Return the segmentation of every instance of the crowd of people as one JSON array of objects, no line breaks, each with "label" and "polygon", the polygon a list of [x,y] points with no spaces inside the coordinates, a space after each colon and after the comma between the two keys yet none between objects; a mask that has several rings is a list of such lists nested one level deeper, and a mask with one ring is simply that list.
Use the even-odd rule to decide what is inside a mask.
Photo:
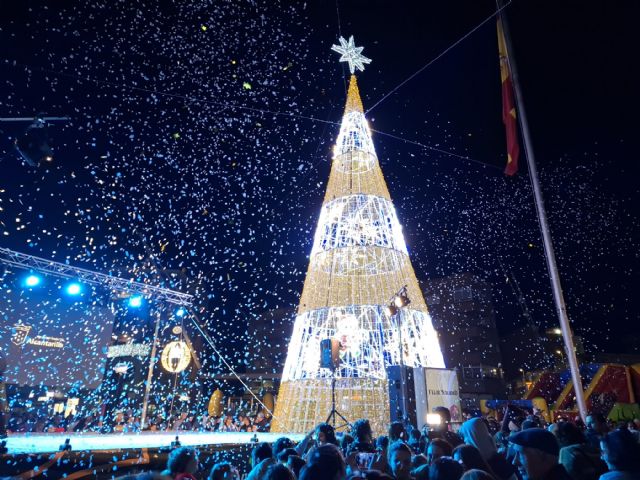
[{"label": "crowd of people", "polygon": [[513,420],[507,414],[502,424],[488,418],[472,418],[463,423],[456,433],[452,429],[445,409],[439,409],[444,421],[435,428],[421,430],[408,428],[401,422],[392,422],[386,435],[375,438],[368,420],[362,418],[353,424],[349,433],[336,433],[331,425],[324,423],[319,425],[297,444],[284,436],[272,443],[257,443],[251,452],[250,471],[241,473],[229,462],[216,463],[208,472],[200,471],[197,448],[180,447],[171,452],[164,472],[133,475],[121,478],[138,479],[192,480],[198,478],[216,480],[245,478],[249,480],[342,480],[358,478],[404,480],[640,480],[640,448],[639,437],[640,421],[612,427],[600,413],[587,416],[586,426],[578,422],[562,421],[547,425],[539,416],[531,415],[521,421]]},{"label": "crowd of people", "polygon": [[56,414],[52,416],[38,415],[32,412],[12,412],[6,427],[9,433],[58,433],[67,432],[134,433],[142,430],[155,431],[178,431],[217,432],[268,432],[270,428],[270,421],[261,411],[254,414],[248,413],[229,413],[219,416],[211,416],[207,414],[199,416],[184,412],[166,416],[161,414],[153,416],[141,430],[140,417],[129,410],[117,411],[107,422],[98,412],[91,412],[87,414],[78,414],[65,417],[61,414]]}]

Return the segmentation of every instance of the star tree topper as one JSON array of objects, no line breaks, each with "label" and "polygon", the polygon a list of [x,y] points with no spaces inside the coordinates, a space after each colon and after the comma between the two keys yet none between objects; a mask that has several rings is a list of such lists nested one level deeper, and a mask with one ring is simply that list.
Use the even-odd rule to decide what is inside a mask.
[{"label": "star tree topper", "polygon": [[338,38],[341,45],[332,45],[331,50],[332,50],[342,55],[339,61],[342,62],[348,62],[351,74],[354,74],[356,70],[364,71],[364,64],[370,64],[372,60],[360,54],[365,47],[356,47],[354,41],[354,37],[351,35],[348,41],[343,37]]}]

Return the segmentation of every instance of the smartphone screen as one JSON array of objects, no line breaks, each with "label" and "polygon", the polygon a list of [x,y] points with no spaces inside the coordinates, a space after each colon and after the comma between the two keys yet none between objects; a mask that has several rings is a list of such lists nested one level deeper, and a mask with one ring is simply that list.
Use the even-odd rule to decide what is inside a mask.
[{"label": "smartphone screen", "polygon": [[371,462],[371,459],[374,457],[375,453],[358,453],[357,456],[357,460],[358,468],[362,470],[364,469],[368,469]]}]

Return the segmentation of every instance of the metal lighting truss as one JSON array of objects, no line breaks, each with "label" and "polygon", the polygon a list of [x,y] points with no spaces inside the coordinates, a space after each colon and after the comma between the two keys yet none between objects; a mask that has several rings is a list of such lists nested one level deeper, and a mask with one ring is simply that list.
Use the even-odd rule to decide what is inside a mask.
[{"label": "metal lighting truss", "polygon": [[37,271],[44,274],[64,278],[73,279],[86,284],[105,287],[116,291],[153,297],[157,300],[171,304],[187,307],[191,307],[193,296],[168,289],[129,280],[72,266],[46,259],[13,251],[9,249],[0,247],[0,263],[28,270]]},{"label": "metal lighting truss", "polygon": [[[368,417],[375,432],[383,432],[389,421],[388,386],[386,367],[393,365],[444,367],[443,358],[435,331],[411,264],[399,222],[378,162],[369,127],[365,118],[355,76],[351,76],[343,120],[335,147],[331,172],[313,243],[308,270],[288,351],[272,425],[272,431],[293,432],[307,432],[318,423],[324,421],[331,408],[331,370],[320,368],[320,341],[329,337],[340,340],[340,365],[336,372],[336,408],[351,421]],[[385,308],[398,289],[405,285],[411,304],[391,317]]]}]

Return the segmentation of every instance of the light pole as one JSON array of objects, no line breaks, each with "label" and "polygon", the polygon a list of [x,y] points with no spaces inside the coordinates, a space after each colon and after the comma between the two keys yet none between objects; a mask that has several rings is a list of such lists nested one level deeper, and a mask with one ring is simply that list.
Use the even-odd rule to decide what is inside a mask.
[{"label": "light pole", "polygon": [[161,308],[158,308],[156,315],[156,319],[152,344],[148,371],[143,400],[140,425],[140,430],[143,430],[147,421],[147,411],[150,397],[154,368],[156,362],[157,348],[161,318]]},{"label": "light pole", "polygon": [[405,284],[391,299],[386,309],[390,319],[395,316],[397,322],[398,330],[399,356],[400,384],[401,408],[402,412],[401,419],[405,424],[407,420],[406,383],[404,367],[404,348],[402,337],[402,321],[400,314],[400,310],[408,305],[411,301],[408,296],[407,291],[407,287]]}]

